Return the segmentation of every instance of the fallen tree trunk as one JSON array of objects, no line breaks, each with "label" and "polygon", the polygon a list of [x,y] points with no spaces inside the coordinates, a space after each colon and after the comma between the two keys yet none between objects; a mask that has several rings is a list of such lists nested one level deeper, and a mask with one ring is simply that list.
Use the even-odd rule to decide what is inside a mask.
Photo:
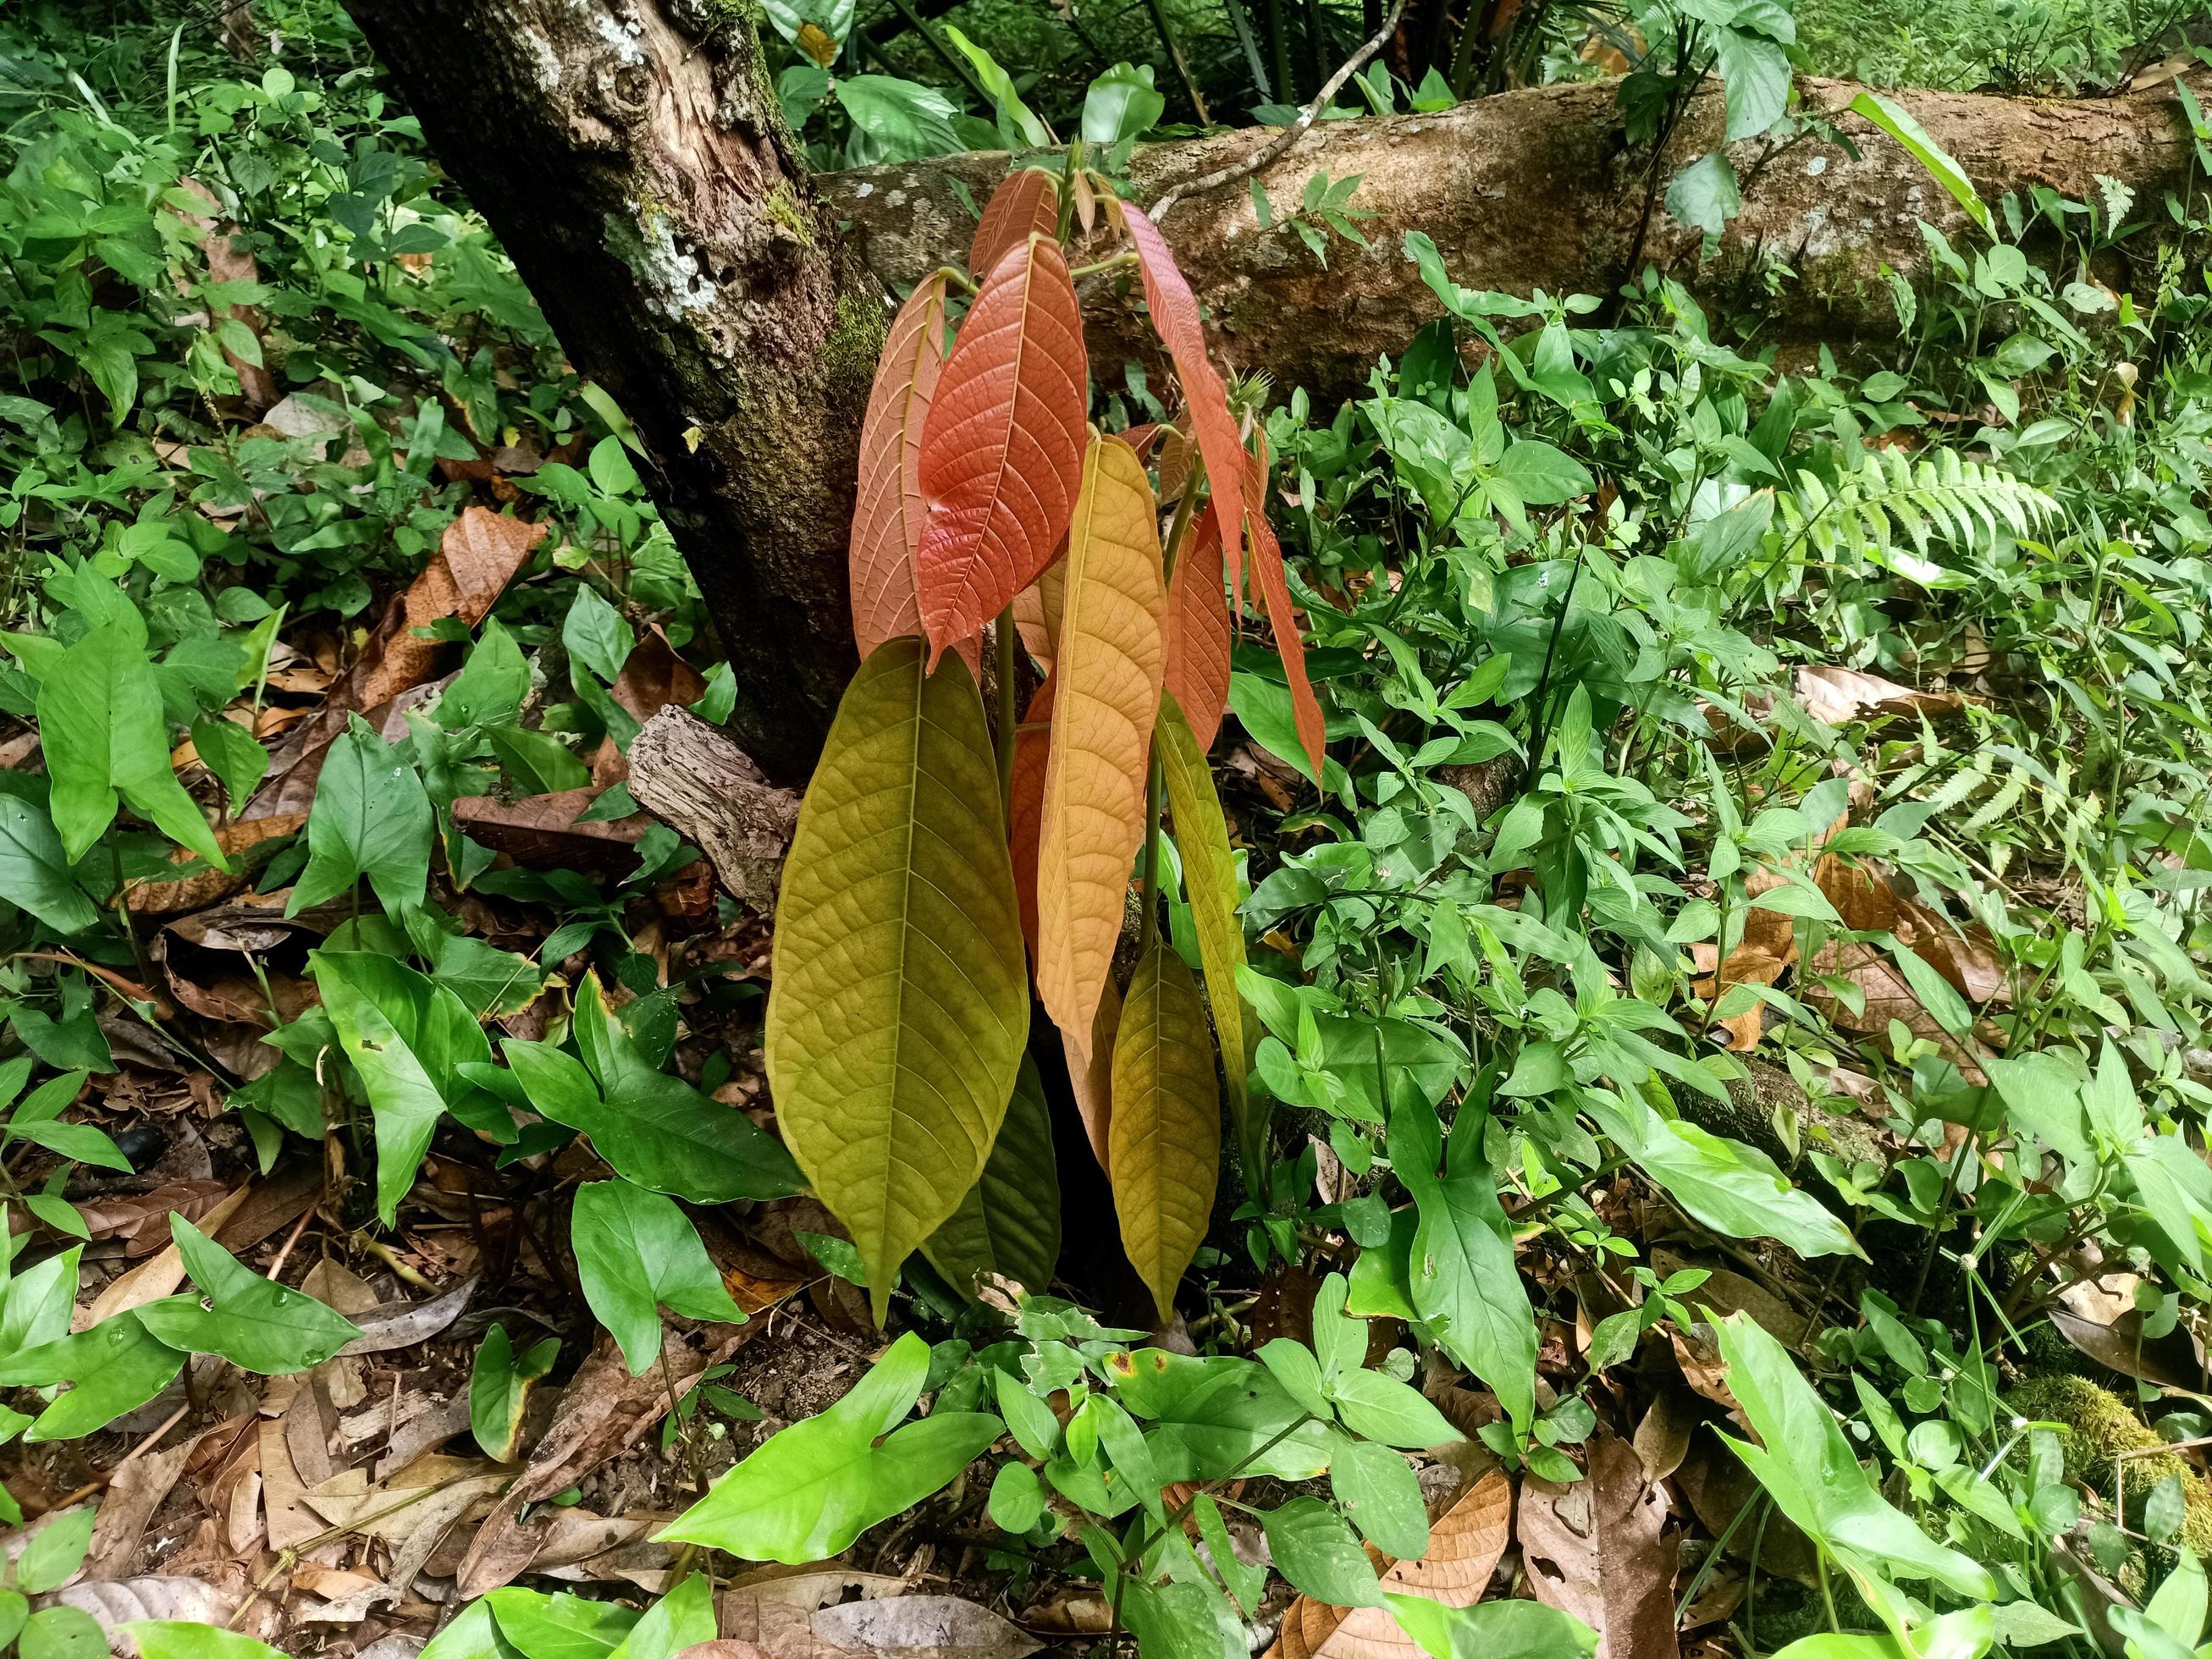
[{"label": "fallen tree trunk", "polygon": [[[1262,231],[1244,180],[1175,203],[1162,226],[1206,310],[1218,349],[1237,369],[1332,393],[1362,384],[1378,355],[1400,353],[1417,326],[1442,312],[1402,249],[1406,231],[1426,232],[1462,285],[1515,294],[1608,294],[1625,279],[1644,197],[1644,155],[1626,145],[1614,82],[1510,91],[1438,113],[1319,124],[1257,176],[1275,207],[1276,227]],[[1762,339],[1798,345],[1895,337],[1897,325],[1881,266],[1919,279],[1929,264],[1921,220],[1967,247],[1972,229],[1964,212],[1905,150],[1857,117],[1840,113],[1859,88],[1810,78],[1799,84],[1806,111],[1831,112],[1860,153],[1809,138],[1759,164],[1753,141],[1733,149],[1746,202],[1711,258],[1701,258],[1701,238],[1656,214],[1638,260],[1681,277],[1710,302],[1767,313]],[[2040,184],[2075,200],[2098,199],[2097,173],[2118,178],[2149,206],[2185,179],[2192,149],[2172,86],[2117,99],[2043,101],[1924,91],[1896,95],[1991,200]],[[880,278],[900,289],[965,249],[974,223],[959,191],[980,201],[1009,163],[991,152],[830,175],[818,181]],[[1274,135],[1255,129],[1139,149],[1130,168],[1139,201],[1258,154]],[[1362,178],[1353,204],[1370,213],[1364,250],[1333,237],[1324,270],[1286,223],[1315,173]],[[1136,355],[1144,335],[1141,318],[1085,295],[1099,359]],[[1723,121],[1717,92],[1684,122],[1664,173],[1713,148]],[[1765,296],[1760,264],[1770,255],[1792,266],[1796,280]]]}]

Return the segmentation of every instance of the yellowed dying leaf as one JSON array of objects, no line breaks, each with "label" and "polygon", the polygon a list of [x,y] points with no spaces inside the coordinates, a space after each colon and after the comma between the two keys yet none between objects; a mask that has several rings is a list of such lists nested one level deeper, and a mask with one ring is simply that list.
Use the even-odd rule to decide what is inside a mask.
[{"label": "yellowed dying leaf", "polygon": [[1164,695],[1156,734],[1165,794],[1190,906],[1210,1005],[1223,1058],[1231,1109],[1249,1188],[1257,1193],[1265,1175],[1266,1123],[1249,1095],[1243,1008],[1237,988],[1237,971],[1246,962],[1245,941],[1237,913],[1240,898],[1234,854],[1229,844],[1226,823],[1205,756],[1172,693]]},{"label": "yellowed dying leaf", "polygon": [[848,686],[802,805],[779,900],[764,1047],[768,1075],[784,1139],[820,1197],[848,1228],[866,1269],[875,1316],[880,1323],[898,1265],[954,1212],[981,1172],[1007,1109],[1026,1042],[1029,1013],[1024,945],[990,740],[975,683],[956,653],[930,676],[921,640],[902,636],[878,647]]},{"label": "yellowed dying leaf", "polygon": [[1125,1252],[1152,1293],[1163,1324],[1172,1319],[1174,1291],[1206,1235],[1216,1191],[1220,1144],[1220,1099],[1210,1034],[1195,981],[1180,957],[1158,936],[1136,966],[1115,1041],[1108,1164]]},{"label": "yellowed dying leaf", "polygon": [[1149,747],[1164,674],[1166,601],[1155,503],[1142,464],[1126,441],[1095,436],[1086,453],[1069,542],[1054,670],[1052,727],[1040,821],[1036,981],[1039,998],[1068,1040],[1087,1056],[1095,1012],[1122,927],[1130,873],[1143,832]]}]

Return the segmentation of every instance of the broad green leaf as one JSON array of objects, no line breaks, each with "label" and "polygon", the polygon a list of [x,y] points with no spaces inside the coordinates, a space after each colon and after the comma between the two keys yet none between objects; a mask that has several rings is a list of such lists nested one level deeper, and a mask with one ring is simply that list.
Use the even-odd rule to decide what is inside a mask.
[{"label": "broad green leaf", "polygon": [[1366,1438],[1390,1446],[1416,1450],[1460,1441],[1463,1437],[1419,1390],[1379,1371],[1362,1369],[1346,1371],[1332,1380],[1328,1388],[1344,1425]]},{"label": "broad green leaf", "polygon": [[848,686],[804,800],[779,899],[764,1045],[768,1075],[785,1140],[817,1193],[846,1224],[866,1263],[874,1314],[881,1321],[896,1267],[954,1212],[981,1173],[1012,1093],[1027,1037],[1030,1005],[1024,948],[991,745],[974,682],[956,653],[929,675],[921,641],[902,637],[878,647]]},{"label": "broad green leaf", "polygon": [[635,633],[628,621],[590,586],[579,583],[562,625],[562,642],[570,657],[611,686],[617,678],[635,644]]},{"label": "broad green leaf", "polygon": [[1535,1319],[1516,1263],[1510,1228],[1496,1193],[1495,1176],[1483,1158],[1480,1138],[1484,1113],[1462,1109],[1447,1149],[1434,1109],[1419,1098],[1400,1101],[1390,1115],[1387,1138],[1393,1166],[1413,1199],[1419,1220],[1410,1254],[1412,1302],[1443,1349],[1492,1388],[1518,1437],[1527,1433],[1534,1416]]},{"label": "broad green leaf", "polygon": [[1376,1570],[1352,1530],[1341,1516],[1316,1498],[1298,1497],[1260,1517],[1274,1565],[1297,1590],[1338,1607],[1382,1606],[1382,1594]]},{"label": "broad green leaf", "polygon": [[1681,224],[1717,237],[1742,207],[1739,184],[1726,151],[1717,149],[1677,173],[1668,187],[1664,202],[1669,214]]},{"label": "broad green leaf", "polygon": [[1848,106],[1850,112],[1864,118],[1902,145],[1960,204],[1979,227],[1992,236],[1996,234],[1992,217],[1971,180],[1954,158],[1936,143],[1911,113],[1890,100],[1871,91],[1861,91]]},{"label": "broad green leaf", "polygon": [[99,921],[100,909],[78,885],[60,836],[46,811],[15,794],[0,794],[0,896],[64,935],[83,933]]},{"label": "broad green leaf", "polygon": [[458,1090],[460,1065],[489,1062],[491,1052],[482,1029],[453,993],[392,958],[369,952],[312,951],[309,960],[341,1048],[361,1077],[376,1128],[378,1213],[388,1226],[395,1217],[398,1200],[412,1185],[452,1090]]},{"label": "broad green leaf", "polygon": [[251,1638],[213,1624],[180,1620],[139,1620],[123,1625],[120,1628],[132,1638],[141,1659],[285,1659],[281,1651]]},{"label": "broad green leaf", "polygon": [[1035,1472],[1024,1464],[1011,1462],[1002,1465],[994,1479],[987,1505],[994,1522],[1007,1532],[1018,1534],[1027,1532],[1041,1518],[1047,1504],[1047,1496]]},{"label": "broad green leaf", "polygon": [[386,744],[355,716],[352,724],[331,744],[319,774],[307,828],[310,857],[286,907],[288,915],[351,891],[357,880],[366,878],[388,914],[422,902],[426,891],[433,825],[430,803],[419,778],[400,747]]},{"label": "broad green leaf", "polygon": [[52,782],[49,807],[70,863],[83,858],[113,820],[118,794],[134,811],[218,869],[229,869],[199,808],[177,781],[172,767],[161,690],[147,654],[143,626],[133,613],[101,623],[63,651],[39,688],[36,706],[44,754]]},{"label": "broad green leaf", "polygon": [[939,89],[905,79],[872,73],[837,77],[833,92],[855,126],[872,138],[884,162],[909,161],[957,152],[964,147],[951,120],[958,107]]},{"label": "broad green leaf", "polygon": [[82,1070],[61,1073],[46,1080],[19,1105],[0,1130],[0,1141],[23,1139],[67,1158],[128,1174],[131,1164],[105,1132],[90,1125],[59,1121],[59,1114],[73,1104],[87,1074]]},{"label": "broad green leaf", "polygon": [[640,1622],[639,1613],[618,1605],[561,1593],[549,1595],[511,1585],[489,1593],[486,1596],[501,1637],[527,1659],[607,1659]]},{"label": "broad green leaf", "polygon": [[801,1189],[800,1174],[783,1146],[738,1109],[715,1102],[679,1079],[649,1066],[617,1015],[609,1009],[596,975],[587,974],[579,987],[572,1027],[584,1063],[548,1045],[509,1040],[501,1048],[532,1108],[549,1120],[586,1133],[600,1155],[625,1180],[650,1190],[702,1203],[784,1197]]},{"label": "broad green leaf", "polygon": [[139,1310],[142,1323],[165,1343],[189,1352],[218,1353],[247,1370],[264,1375],[283,1375],[311,1369],[362,1334],[356,1325],[314,1297],[289,1289],[248,1268],[179,1214],[169,1217],[173,1238],[200,1294],[171,1297],[149,1304]]},{"label": "broad green leaf", "polygon": [[1425,1596],[1384,1591],[1386,1603],[1400,1627],[1432,1659],[1589,1659],[1599,1646],[1599,1635],[1573,1616],[1529,1600],[1495,1600],[1456,1607]]},{"label": "broad green leaf", "polygon": [[1237,973],[1247,963],[1237,870],[1224,815],[1206,760],[1180,707],[1170,694],[1163,697],[1155,738],[1210,1005],[1228,1087],[1229,1104],[1248,1192],[1259,1202],[1267,1189],[1268,1100],[1250,1092],[1243,1006]]},{"label": "broad green leaf", "polygon": [[668,1659],[696,1645],[714,1640],[717,1632],[712,1579],[702,1572],[695,1572],[668,1591],[638,1621],[610,1659]]},{"label": "broad green leaf", "polygon": [[1143,464],[1126,441],[1094,438],[1084,457],[1079,492],[1068,535],[1063,598],[1054,639],[1051,726],[1038,830],[1036,982],[1038,998],[1079,1055],[1089,1055],[1096,1012],[1123,927],[1132,869],[1146,832],[1147,761],[1158,712],[1166,659],[1166,592],[1162,574],[1158,511]]},{"label": "broad green leaf", "polygon": [[1713,1135],[1695,1124],[1662,1118],[1637,1095],[1592,1090],[1583,1092],[1580,1102],[1606,1136],[1696,1219],[1732,1237],[1774,1237],[1802,1255],[1863,1255],[1848,1229],[1811,1194],[1793,1185],[1765,1156],[1752,1147]]},{"label": "broad green leaf", "polygon": [[530,689],[529,670],[519,646],[497,618],[487,620],[463,667],[441,694],[435,710],[438,721],[448,729],[509,725],[517,720]]},{"label": "broad green leaf", "polygon": [[1298,1480],[1314,1479],[1327,1470],[1332,1430],[1314,1420],[1261,1363],[1233,1356],[1188,1357],[1150,1348],[1109,1357],[1106,1365],[1116,1394],[1130,1413],[1151,1425],[1146,1441],[1163,1481],[1214,1480],[1234,1474]]},{"label": "broad green leaf", "polygon": [[1162,1324],[1173,1319],[1175,1291],[1208,1230],[1218,1175],[1221,1104],[1206,1013],[1190,970],[1158,936],[1139,961],[1125,1000],[1114,1050],[1108,1163],[1125,1253],[1150,1291]]},{"label": "broad green leaf", "polygon": [[660,1534],[658,1541],[700,1543],[750,1559],[803,1564],[837,1554],[868,1527],[916,1503],[952,1479],[1005,1428],[997,1417],[983,1413],[955,1413],[897,1426],[911,1410],[927,1377],[929,1348],[921,1337],[908,1332],[844,1398],[815,1416],[784,1428],[714,1483],[707,1494]]},{"label": "broad green leaf", "polygon": [[[1962,1609],[1935,1618],[1912,1629],[1911,1645],[1887,1633],[1820,1632],[1794,1641],[1775,1654],[1772,1659],[1980,1659],[1996,1638],[1996,1616],[2006,1610],[1979,1607]],[[2056,1628],[2057,1634],[2041,1637],[2044,1642],[2057,1639],[2057,1635],[2079,1634],[2077,1628],[2028,1601],[2007,1604],[2041,1618],[2040,1629]],[[2176,1659],[2191,1653],[2189,1646],[2179,1644]],[[2020,1627],[2024,1633],[2039,1627],[2024,1621]],[[2023,1648],[2035,1643],[2016,1641],[2007,1645]],[[2114,1609],[2122,1615],[2132,1610]]]},{"label": "broad green leaf", "polygon": [[30,1613],[17,1639],[17,1659],[106,1659],[110,1649],[106,1634],[98,1622],[79,1607],[64,1605],[44,1608]]},{"label": "broad green leaf", "polygon": [[1086,93],[1080,119],[1082,137],[1085,143],[1107,148],[1146,131],[1158,122],[1165,107],[1165,98],[1155,88],[1153,65],[1120,62],[1091,80]]},{"label": "broad green leaf", "polygon": [[1970,1557],[1930,1539],[1915,1522],[1885,1501],[1861,1465],[1830,1408],[1802,1376],[1789,1350],[1745,1314],[1716,1321],[1729,1386],[1761,1443],[1755,1445],[1723,1436],[1787,1516],[1842,1565],[1870,1605],[1902,1635],[1901,1600],[1890,1587],[1896,1578],[1935,1579],[1957,1595],[1974,1601],[1993,1601],[1997,1587],[1988,1570]]},{"label": "broad green leaf", "polygon": [[1330,1469],[1331,1492],[1341,1510],[1367,1540],[1392,1558],[1418,1560],[1428,1553],[1429,1523],[1418,1476],[1402,1455],[1386,1446],[1348,1437],[1337,1443]]},{"label": "broad green leaf", "polygon": [[743,1324],[744,1319],[709,1259],[693,1224],[671,1199],[618,1180],[586,1183],[577,1189],[571,1219],[571,1243],[586,1302],[620,1346],[631,1375],[641,1376],[660,1355],[663,1345],[659,1306],[690,1318]]},{"label": "broad green leaf", "polygon": [[184,1354],[157,1340],[131,1310],[111,1316],[87,1331],[58,1339],[0,1358],[0,1386],[44,1387],[68,1382],[71,1386],[41,1413],[23,1436],[27,1443],[81,1438],[155,1397],[170,1382],[184,1363]]},{"label": "broad green leaf", "polygon": [[1006,1115],[981,1175],[955,1211],[921,1247],[931,1262],[963,1294],[974,1294],[979,1273],[996,1273],[1034,1292],[1042,1292],[1052,1283],[1060,1247],[1060,1197],[1049,1109],[1035,1062],[1024,1054]]},{"label": "broad green leaf", "polygon": [[199,759],[221,782],[234,816],[244,805],[267,772],[268,753],[246,729],[222,718],[205,717],[194,721],[190,728],[193,748]]},{"label": "broad green leaf", "polygon": [[1154,1584],[1140,1577],[1123,1581],[1117,1605],[1120,1615],[1137,1637],[1139,1654],[1163,1659],[1244,1659],[1249,1651],[1243,1627],[1199,1567],[1193,1576]]},{"label": "broad green leaf", "polygon": [[97,1510],[91,1505],[77,1505],[48,1519],[24,1541],[15,1561],[15,1586],[27,1595],[39,1595],[62,1586],[82,1565],[92,1536]]},{"label": "broad green leaf", "polygon": [[987,50],[969,40],[957,27],[948,23],[939,26],[971,64],[979,81],[996,106],[1002,134],[1006,136],[1010,148],[1045,148],[1055,143],[1051,131],[1025,105],[1008,73]]},{"label": "broad green leaf", "polygon": [[505,1638],[495,1618],[489,1595],[466,1603],[450,1622],[444,1626],[422,1650],[417,1659],[428,1655],[428,1659],[524,1659],[520,1651]]},{"label": "broad green leaf", "polygon": [[469,1394],[470,1420],[471,1434],[484,1454],[497,1462],[513,1461],[531,1389],[553,1369],[562,1347],[558,1337],[546,1337],[518,1357],[503,1325],[495,1324],[486,1333],[472,1361]]},{"label": "broad green leaf", "polygon": [[1765,133],[1785,112],[1791,84],[1791,68],[1782,43],[1764,34],[1724,27],[1715,31],[1716,67],[1723,80],[1727,115],[1725,142],[1731,143]]}]

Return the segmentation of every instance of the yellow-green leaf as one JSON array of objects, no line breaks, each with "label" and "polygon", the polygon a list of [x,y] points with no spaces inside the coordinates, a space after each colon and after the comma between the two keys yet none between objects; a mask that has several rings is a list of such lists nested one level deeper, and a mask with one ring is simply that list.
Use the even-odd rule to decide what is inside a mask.
[{"label": "yellow-green leaf", "polygon": [[1052,728],[1039,829],[1037,994],[1066,1038],[1087,1056],[1094,1017],[1123,923],[1130,873],[1143,832],[1149,747],[1164,672],[1166,600],[1154,499],[1140,459],[1127,442],[1118,437],[1099,437],[1087,451],[1069,542],[1061,614],[1056,633]]},{"label": "yellow-green leaf", "polygon": [[1024,1056],[1006,1118],[982,1173],[956,1210],[921,1247],[931,1263],[963,1294],[974,1295],[980,1273],[1000,1273],[1036,1293],[1048,1289],[1056,1267],[1061,1237],[1057,1162],[1042,1083],[1034,1061]]},{"label": "yellow-green leaf", "polygon": [[990,742],[975,682],[956,654],[927,675],[923,642],[902,636],[871,654],[847,690],[802,806],[780,895],[765,1039],[766,1069],[784,1139],[817,1193],[848,1229],[866,1267],[874,1314],[880,1323],[896,1268],[957,1207],[982,1170],[1012,1093],[1027,1036],[1029,1008],[1022,934]]},{"label": "yellow-green leaf", "polygon": [[1248,1191],[1258,1198],[1266,1191],[1267,1127],[1265,1095],[1255,1099],[1249,1088],[1249,1066],[1243,1003],[1237,989],[1237,970],[1246,963],[1237,870],[1225,820],[1204,753],[1172,693],[1164,695],[1156,735],[1169,807],[1227,1084],[1231,1121],[1235,1127]]},{"label": "yellow-green leaf", "polygon": [[1125,1252],[1152,1293],[1163,1323],[1172,1318],[1175,1287],[1205,1237],[1215,1196],[1220,1144],[1220,1098],[1206,1015],[1194,979],[1180,957],[1158,939],[1139,962],[1124,1004],[1115,1047],[1109,1164]]}]

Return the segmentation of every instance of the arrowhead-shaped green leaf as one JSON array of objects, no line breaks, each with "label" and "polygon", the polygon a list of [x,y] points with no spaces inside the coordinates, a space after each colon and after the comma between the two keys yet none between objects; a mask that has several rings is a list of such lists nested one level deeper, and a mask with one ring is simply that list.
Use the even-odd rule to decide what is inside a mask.
[{"label": "arrowhead-shaped green leaf", "polygon": [[875,1316],[881,1322],[895,1270],[954,1211],[981,1174],[1007,1109],[1026,1040],[1030,1011],[1025,954],[991,746],[975,684],[956,655],[930,676],[921,641],[902,637],[879,647],[848,686],[803,805],[780,897],[765,1040],[766,1066],[783,1136],[811,1184],[848,1229],[866,1264]]}]

